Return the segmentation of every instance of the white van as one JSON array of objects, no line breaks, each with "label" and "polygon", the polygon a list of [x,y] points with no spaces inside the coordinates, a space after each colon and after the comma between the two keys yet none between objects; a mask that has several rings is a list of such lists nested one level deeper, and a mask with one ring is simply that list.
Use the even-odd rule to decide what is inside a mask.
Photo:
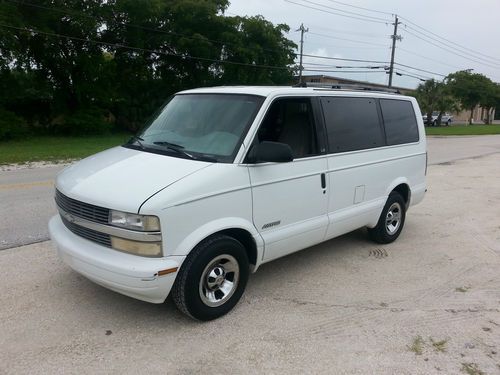
[{"label": "white van", "polygon": [[60,214],[52,218],[49,224],[50,233],[60,256],[71,268],[100,285],[128,296],[153,303],[163,303],[170,292],[180,311],[200,320],[214,319],[230,311],[242,296],[250,272],[254,272],[262,264],[362,227],[367,227],[371,238],[380,243],[392,243],[399,235],[404,225],[406,210],[423,199],[426,189],[426,140],[421,113],[414,98],[389,93],[338,89],[283,87],[219,87],[183,91],[172,97],[142,132],[128,143],[91,156],[67,168],[57,176],[55,198]]}]

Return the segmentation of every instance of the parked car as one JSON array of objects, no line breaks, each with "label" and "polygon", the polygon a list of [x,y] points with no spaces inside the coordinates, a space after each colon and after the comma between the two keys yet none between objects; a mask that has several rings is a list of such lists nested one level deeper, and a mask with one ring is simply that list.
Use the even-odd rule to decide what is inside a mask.
[{"label": "parked car", "polygon": [[[437,126],[438,122],[439,112],[432,112],[432,116],[431,121],[427,121],[427,115],[423,115],[422,117],[424,124],[428,124],[429,123],[433,126]],[[443,124],[447,126],[450,126],[453,120],[453,116],[451,114],[447,113],[443,113],[442,117],[441,118],[441,124]]]},{"label": "parked car", "polygon": [[[65,169],[57,176],[55,198],[59,213],[49,223],[50,235],[62,259],[77,272],[105,287],[128,296],[153,303],[163,303],[170,293],[181,312],[200,320],[214,319],[230,311],[242,296],[250,273],[256,271],[262,264],[360,228],[367,227],[369,235],[377,243],[389,243],[397,239],[403,229],[407,209],[423,200],[426,189],[425,179],[427,158],[425,130],[415,98],[390,93],[312,88],[278,87],[221,87],[183,91],[172,97],[159,113],[140,134],[125,144],[91,156]],[[314,270],[304,270],[304,278],[308,277]]]}]

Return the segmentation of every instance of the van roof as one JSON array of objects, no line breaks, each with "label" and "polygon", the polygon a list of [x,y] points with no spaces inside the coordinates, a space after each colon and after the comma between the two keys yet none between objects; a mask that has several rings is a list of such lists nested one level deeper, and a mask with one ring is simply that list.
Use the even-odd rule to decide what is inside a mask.
[{"label": "van roof", "polygon": [[304,87],[282,86],[219,86],[217,87],[209,87],[186,90],[179,92],[181,94],[200,94],[204,93],[231,94],[242,94],[264,96],[264,97],[278,95],[293,95],[297,94],[310,95],[321,95],[335,93],[342,95],[349,94],[355,94],[356,96],[381,97],[387,96],[392,98],[396,96],[401,97],[406,97],[403,95],[375,90],[367,91],[352,89],[346,89],[319,87]]}]

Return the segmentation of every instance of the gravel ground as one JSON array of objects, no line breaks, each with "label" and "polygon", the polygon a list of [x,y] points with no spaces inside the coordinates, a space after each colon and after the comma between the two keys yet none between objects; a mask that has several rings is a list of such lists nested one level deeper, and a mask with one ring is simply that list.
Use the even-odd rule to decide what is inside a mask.
[{"label": "gravel ground", "polygon": [[61,160],[56,162],[46,161],[31,162],[11,164],[0,164],[0,172],[7,171],[14,171],[26,169],[36,169],[45,168],[60,167],[64,167],[73,163],[77,161],[77,159],[71,159],[67,160]]},{"label": "gravel ground", "polygon": [[383,246],[370,243],[363,229],[262,266],[250,279],[246,293],[234,311],[225,317],[209,323],[194,322],[177,312],[170,301],[163,305],[153,305],[130,299],[97,286],[72,271],[58,260],[49,242],[0,251],[0,373],[9,374],[64,373],[166,373],[170,374],[223,373],[423,374],[459,374],[467,368],[490,374],[500,374],[500,212],[500,154],[432,166],[428,170],[429,191],[423,203],[411,209],[402,235],[395,243]]}]

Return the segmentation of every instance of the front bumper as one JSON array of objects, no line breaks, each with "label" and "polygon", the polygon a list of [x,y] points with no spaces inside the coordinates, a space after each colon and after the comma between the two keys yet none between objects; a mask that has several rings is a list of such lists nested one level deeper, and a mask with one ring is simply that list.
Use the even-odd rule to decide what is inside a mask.
[{"label": "front bumper", "polygon": [[141,300],[153,303],[163,303],[168,295],[174,283],[177,272],[170,273],[158,277],[158,272],[166,269],[179,268],[185,257],[177,257],[149,258],[123,253],[97,244],[74,234],[65,227],[59,215],[52,217],[49,223],[50,236],[56,248],[61,259],[74,270],[96,283],[119,293]]}]

